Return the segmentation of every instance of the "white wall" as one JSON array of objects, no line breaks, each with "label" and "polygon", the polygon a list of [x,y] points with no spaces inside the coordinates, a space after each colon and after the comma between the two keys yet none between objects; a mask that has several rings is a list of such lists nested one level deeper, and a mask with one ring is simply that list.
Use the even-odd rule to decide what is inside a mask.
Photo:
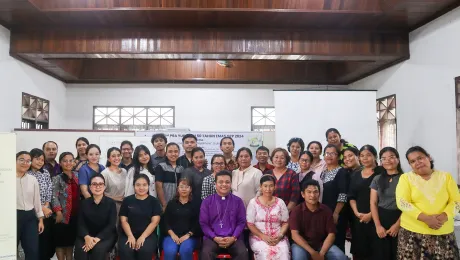
[{"label": "white wall", "polygon": [[21,128],[21,116],[22,92],[23,92],[46,99],[50,101],[50,128],[60,128],[64,127],[65,123],[66,103],[65,98],[66,87],[62,82],[51,77],[13,58],[9,55],[10,37],[10,32],[5,28],[0,25],[0,85],[2,89],[2,93],[0,96],[0,117],[3,121],[0,125],[0,132],[8,132],[15,128]]},{"label": "white wall", "polygon": [[[398,150],[403,157],[409,147],[416,145],[421,145],[431,154],[435,161],[436,168],[451,172],[457,180],[456,116],[455,99],[455,87],[454,78],[460,76],[460,7],[418,29],[410,34],[410,52],[411,56],[409,60],[366,78],[349,87],[359,89],[378,89],[377,98],[396,94],[397,104],[397,126]],[[410,169],[405,159],[402,167],[406,170]]]}]

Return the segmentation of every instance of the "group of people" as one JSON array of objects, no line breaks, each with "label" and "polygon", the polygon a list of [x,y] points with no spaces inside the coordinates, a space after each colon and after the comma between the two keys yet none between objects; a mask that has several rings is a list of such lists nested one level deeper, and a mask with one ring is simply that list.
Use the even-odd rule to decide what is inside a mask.
[{"label": "group of people", "polygon": [[76,141],[77,157],[70,152],[61,153],[57,162],[58,144],[52,141],[44,143],[42,149],[17,152],[17,238],[24,250],[27,259],[49,259],[56,253],[59,260],[80,259],[105,259],[114,249],[121,260],[149,259],[161,253],[166,260],[179,259],[186,260],[199,253],[200,259],[215,259],[219,253],[229,254],[234,259],[315,259],[348,259],[345,254],[345,240],[350,238],[352,259],[460,259],[454,232],[454,215],[460,211],[460,195],[455,181],[450,174],[435,169],[432,157],[421,146],[410,147],[405,156],[412,169],[405,174],[401,168],[399,152],[393,147],[385,147],[378,153],[372,145],[365,145],[359,149],[343,139],[337,129],[331,128],[326,131],[327,146],[323,148],[320,141],[312,141],[306,146],[301,138],[290,138],[286,148],[277,148],[270,152],[264,145],[258,148],[255,155],[258,164],[252,165],[253,155],[249,148],[243,147],[234,154],[235,143],[231,137],[223,137],[220,143],[222,154],[214,154],[208,166],[204,150],[197,146],[197,138],[192,134],[185,134],[182,139],[183,156],[179,156],[181,148],[179,144],[167,141],[165,134],[153,134],[151,141],[156,151],[152,155],[145,145],[134,147],[130,141],[123,141],[119,147],[112,147],[107,152],[107,162],[105,166],[99,163],[101,148],[82,137]]}]

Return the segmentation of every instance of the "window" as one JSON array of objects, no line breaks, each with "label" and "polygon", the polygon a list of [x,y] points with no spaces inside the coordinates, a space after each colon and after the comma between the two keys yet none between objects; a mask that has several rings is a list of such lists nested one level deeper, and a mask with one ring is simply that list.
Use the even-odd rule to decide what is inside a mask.
[{"label": "window", "polygon": [[273,107],[252,107],[251,110],[252,123],[251,126],[251,131],[275,131],[275,108]]},{"label": "window", "polygon": [[22,117],[21,115],[22,120],[21,129],[49,129],[49,106],[50,102],[49,101],[26,93],[22,93]]},{"label": "window", "polygon": [[174,107],[104,107],[94,106],[93,123],[93,130],[120,130],[124,131],[145,130],[156,130],[168,128],[173,128],[175,125]]},{"label": "window", "polygon": [[397,131],[396,108],[396,95],[393,95],[378,99],[377,99],[376,103],[377,117],[378,133],[379,141],[379,148],[381,149],[388,146],[392,147],[397,148]]}]

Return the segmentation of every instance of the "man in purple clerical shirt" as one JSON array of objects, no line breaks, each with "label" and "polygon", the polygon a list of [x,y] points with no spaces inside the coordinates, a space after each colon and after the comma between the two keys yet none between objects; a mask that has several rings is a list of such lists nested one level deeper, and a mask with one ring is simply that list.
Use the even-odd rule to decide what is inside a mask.
[{"label": "man in purple clerical shirt", "polygon": [[201,204],[200,215],[199,221],[204,235],[201,258],[203,260],[214,260],[218,253],[224,252],[229,253],[234,260],[248,260],[248,253],[241,236],[242,232],[246,225],[246,215],[244,203],[240,198],[230,193],[231,189],[231,172],[224,170],[216,174],[215,179],[217,193],[207,197]]}]

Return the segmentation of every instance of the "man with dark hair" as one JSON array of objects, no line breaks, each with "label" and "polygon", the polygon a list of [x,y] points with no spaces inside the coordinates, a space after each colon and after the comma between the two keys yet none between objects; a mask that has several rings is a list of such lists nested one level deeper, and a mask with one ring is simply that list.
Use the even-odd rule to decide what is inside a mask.
[{"label": "man with dark hair", "polygon": [[300,204],[293,209],[290,215],[289,224],[293,241],[292,248],[292,260],[298,260],[313,259],[344,260],[348,259],[344,253],[338,247],[334,245],[335,235],[336,230],[331,210],[323,204],[319,203],[320,189],[319,183],[315,180],[309,180],[304,182],[301,188],[301,194],[305,201],[304,203]]},{"label": "man with dark hair", "polygon": [[270,170],[274,169],[274,166],[268,163],[269,156],[269,150],[268,148],[264,146],[261,146],[257,148],[256,153],[256,158],[258,162],[254,167],[262,171],[263,175],[264,174]]},{"label": "man with dark hair", "polygon": [[151,142],[156,151],[155,153],[151,155],[151,161],[154,168],[160,163],[165,161],[166,159],[166,154],[165,149],[167,142],[167,137],[162,133],[157,133],[159,134],[154,134],[151,139]]},{"label": "man with dark hair", "polygon": [[126,140],[121,143],[120,148],[122,155],[122,162],[120,163],[120,167],[125,169],[127,172],[133,165],[132,153],[134,152],[133,145],[130,141]]},{"label": "man with dark hair", "polygon": [[232,177],[231,172],[225,170],[217,173],[215,177],[216,183],[216,193],[207,197],[201,205],[199,221],[204,234],[201,259],[206,260],[214,260],[219,252],[223,251],[229,253],[232,259],[239,260],[248,260],[248,253],[243,241],[242,232],[246,225],[246,213],[243,201],[238,197],[231,193],[231,187]]},{"label": "man with dark hair", "polygon": [[234,149],[235,145],[233,138],[229,137],[223,137],[220,142],[220,148],[225,158],[227,166],[226,169],[230,171],[232,171],[238,168],[237,160],[233,154]]},{"label": "man with dark hair", "polygon": [[43,144],[42,149],[44,151],[45,157],[45,163],[43,167],[45,169],[49,172],[51,178],[52,178],[60,173],[60,167],[59,163],[55,160],[58,152],[58,146],[56,142],[52,141],[48,141]]},{"label": "man with dark hair", "polygon": [[191,134],[187,134],[182,137],[182,143],[184,151],[184,154],[178,158],[177,163],[177,165],[181,165],[184,169],[188,168],[191,164],[191,153],[193,149],[197,147],[197,138],[195,135]]}]

